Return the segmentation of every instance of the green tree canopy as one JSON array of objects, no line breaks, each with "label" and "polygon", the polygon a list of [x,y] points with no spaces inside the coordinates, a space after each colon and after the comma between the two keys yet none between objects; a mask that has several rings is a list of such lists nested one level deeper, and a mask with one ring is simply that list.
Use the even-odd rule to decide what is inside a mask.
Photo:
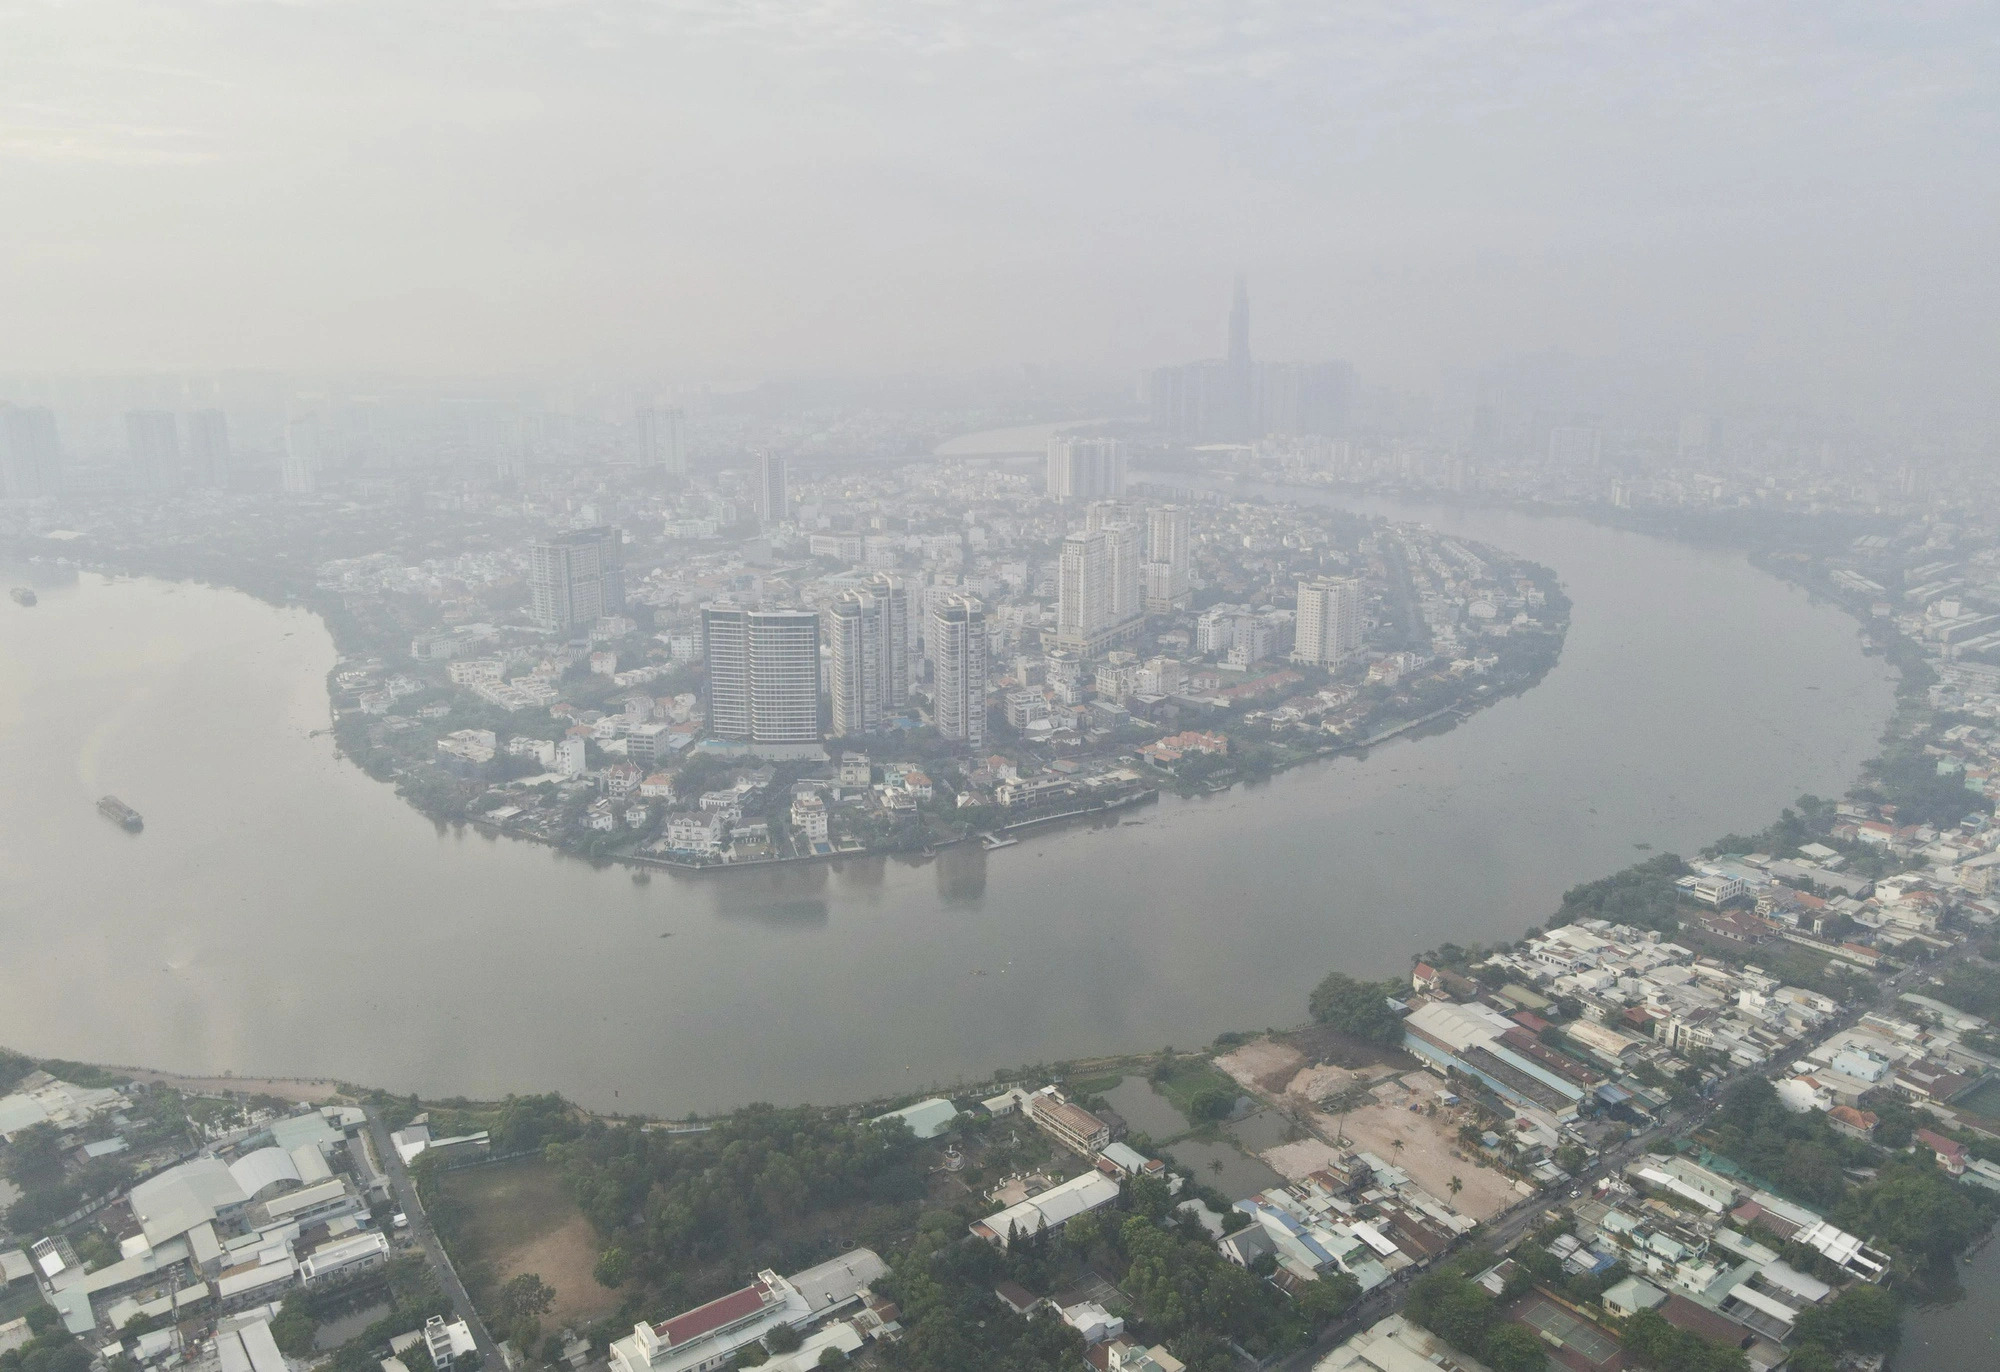
[{"label": "green tree canopy", "polygon": [[1402,1034],[1400,1016],[1387,1003],[1388,998],[1405,990],[1402,981],[1380,982],[1359,981],[1340,972],[1331,972],[1322,980],[1309,996],[1309,1009],[1314,1019],[1355,1037],[1378,1043],[1393,1044],[1400,1041]]}]

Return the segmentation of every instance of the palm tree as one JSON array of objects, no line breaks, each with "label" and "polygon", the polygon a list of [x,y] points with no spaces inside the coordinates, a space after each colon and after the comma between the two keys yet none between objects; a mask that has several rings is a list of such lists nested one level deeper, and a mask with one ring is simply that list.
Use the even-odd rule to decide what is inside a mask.
[{"label": "palm tree", "polygon": [[1392,1141],[1392,1146],[1393,1150],[1399,1153],[1404,1149],[1405,1145],[1404,1141],[1399,1138]]},{"label": "palm tree", "polygon": [[1210,1161],[1209,1166],[1211,1171],[1216,1174],[1220,1174],[1224,1169],[1224,1164],[1220,1158],[1215,1158]]},{"label": "palm tree", "polygon": [[1449,1179],[1448,1188],[1451,1194],[1455,1199],[1463,1189],[1463,1183],[1461,1178],[1455,1174]]}]

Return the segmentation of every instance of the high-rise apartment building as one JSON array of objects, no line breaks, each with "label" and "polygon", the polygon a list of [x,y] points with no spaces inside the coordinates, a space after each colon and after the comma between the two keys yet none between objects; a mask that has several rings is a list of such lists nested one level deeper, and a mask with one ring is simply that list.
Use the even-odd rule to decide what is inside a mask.
[{"label": "high-rise apartment building", "polygon": [[0,406],[0,497],[25,498],[57,495],[61,485],[61,451],[53,412],[46,407]]},{"label": "high-rise apartment building", "polygon": [[1105,539],[1108,582],[1107,610],[1111,624],[1121,624],[1142,618],[1145,612],[1143,571],[1142,530],[1136,522],[1120,520],[1103,524],[1100,530]]},{"label": "high-rise apartment building", "polygon": [[1057,647],[1090,658],[1135,638],[1143,623],[1143,578],[1140,571],[1139,526],[1122,520],[1068,535],[1061,546],[1057,571]]},{"label": "high-rise apartment building", "polygon": [[882,573],[870,579],[867,588],[879,604],[882,627],[880,669],[884,723],[907,708],[909,698],[911,626],[908,589],[902,577]]},{"label": "high-rise apartment building", "polygon": [[232,460],[226,414],[218,409],[203,409],[192,412],[188,418],[189,454],[194,483],[198,486],[214,489],[228,488]]},{"label": "high-rise apartment building", "polygon": [[677,407],[648,407],[639,408],[636,417],[638,444],[638,463],[640,467],[661,469],[672,475],[684,475],[687,470],[687,455],[684,411]]},{"label": "high-rise apartment building", "polygon": [[1147,514],[1146,563],[1142,571],[1145,582],[1145,610],[1150,613],[1164,613],[1186,606],[1190,592],[1192,557],[1190,512],[1183,506],[1167,505],[1150,509]]},{"label": "high-rise apartment building", "polygon": [[1126,480],[1124,447],[1119,440],[1105,438],[1056,438],[1048,446],[1046,488],[1051,498],[1064,503],[1119,497],[1123,492]]},{"label": "high-rise apartment building", "polygon": [[816,754],[820,740],[820,616],[805,610],[756,610],[726,606],[705,606],[702,611],[707,682],[707,722],[709,734],[718,739],[746,744],[753,750],[779,756]]},{"label": "high-rise apartment building", "polygon": [[877,733],[882,729],[882,607],[868,591],[851,590],[838,595],[827,608],[824,622],[828,647],[828,690],[831,733],[838,738]]},{"label": "high-rise apartment building", "polygon": [[1102,530],[1068,534],[1061,545],[1058,567],[1058,609],[1057,636],[1059,645],[1078,651],[1110,623],[1110,553]]},{"label": "high-rise apartment building", "polygon": [[757,512],[762,525],[768,528],[785,521],[790,514],[786,459],[782,455],[766,451],[758,455],[756,494]]},{"label": "high-rise apartment building", "polygon": [[135,488],[146,490],[165,490],[180,485],[180,454],[177,418],[170,410],[134,410],[125,414],[131,480]]},{"label": "high-rise apartment building", "polygon": [[616,527],[599,526],[566,533],[532,543],[529,552],[529,576],[532,618],[544,628],[563,634],[589,629],[598,618],[624,610],[622,534]]},{"label": "high-rise apartment building", "polygon": [[284,438],[285,446],[281,467],[281,485],[284,492],[296,494],[312,493],[316,490],[323,454],[322,432],[317,415],[307,414],[287,422]]},{"label": "high-rise apartment building", "polygon": [[900,578],[885,575],[871,578],[864,588],[843,592],[829,605],[825,621],[829,654],[829,702],[832,733],[837,736],[875,733],[888,726],[890,719],[908,704],[908,592]]},{"label": "high-rise apartment building", "polygon": [[1358,577],[1304,579],[1298,585],[1293,659],[1300,663],[1337,668],[1361,649],[1364,633],[1362,583]]},{"label": "high-rise apartment building", "polygon": [[934,721],[941,737],[978,749],[984,744],[986,663],[985,609],[976,598],[966,595],[944,595],[933,599],[926,641],[934,668]]}]

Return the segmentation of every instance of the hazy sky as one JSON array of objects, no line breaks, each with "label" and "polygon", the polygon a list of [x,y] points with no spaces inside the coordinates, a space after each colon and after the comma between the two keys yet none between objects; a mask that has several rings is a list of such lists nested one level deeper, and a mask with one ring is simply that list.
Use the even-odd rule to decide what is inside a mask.
[{"label": "hazy sky", "polygon": [[0,368],[43,369],[255,365],[469,371],[548,366],[660,369],[685,374],[970,367],[1050,360],[1121,369],[1219,351],[1231,273],[1250,273],[1260,356],[1350,356],[1373,378],[1419,382],[1438,368],[1532,348],[1684,358],[1864,387],[1934,370],[1957,392],[1994,375],[2000,319],[2000,16],[1992,4],[1573,3],[1116,0],[492,3],[0,0]]}]

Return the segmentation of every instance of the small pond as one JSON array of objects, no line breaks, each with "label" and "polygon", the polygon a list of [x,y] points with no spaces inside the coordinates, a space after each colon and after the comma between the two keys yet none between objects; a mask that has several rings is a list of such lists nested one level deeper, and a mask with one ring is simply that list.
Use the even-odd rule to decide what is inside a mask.
[{"label": "small pond", "polygon": [[1229,1142],[1209,1142],[1191,1139],[1172,1145],[1167,1151],[1174,1164],[1191,1173],[1203,1184],[1212,1187],[1233,1201],[1281,1184],[1283,1180],[1275,1171]]},{"label": "small pond", "polygon": [[391,1312],[391,1305],[386,1302],[379,1302],[333,1317],[320,1324],[315,1332],[314,1347],[316,1352],[331,1352],[366,1331],[368,1327]]},{"label": "small pond", "polygon": [[1144,1133],[1155,1140],[1164,1140],[1186,1132],[1190,1126],[1184,1115],[1143,1076],[1128,1075],[1114,1088],[1105,1094],[1106,1101],[1126,1122],[1130,1130]]}]

